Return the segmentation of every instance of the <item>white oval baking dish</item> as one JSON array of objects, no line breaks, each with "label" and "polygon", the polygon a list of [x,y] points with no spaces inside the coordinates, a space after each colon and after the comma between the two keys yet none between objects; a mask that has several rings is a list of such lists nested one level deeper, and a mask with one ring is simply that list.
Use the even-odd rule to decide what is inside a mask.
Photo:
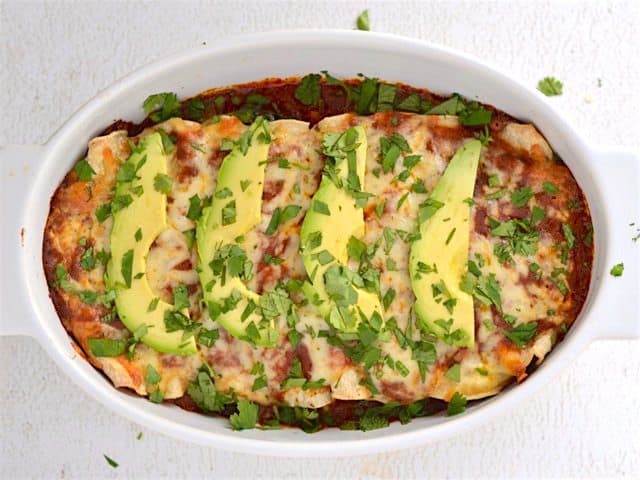
[{"label": "white oval baking dish", "polygon": [[[0,223],[2,230],[1,265],[1,335],[31,335],[75,382],[94,398],[132,420],[181,439],[228,450],[283,456],[339,456],[371,453],[417,445],[449,436],[477,425],[523,401],[552,378],[592,340],[600,338],[628,338],[640,336],[640,248],[632,242],[627,223],[632,219],[640,220],[640,158],[627,150],[590,146],[547,101],[545,97],[475,58],[424,42],[390,35],[353,31],[296,31],[249,35],[197,48],[162,60],[138,70],[102,92],[80,109],[42,146],[6,146],[0,150],[2,195]],[[74,351],[49,298],[42,263],[42,239],[50,198],[61,180],[85,150],[88,141],[116,119],[143,120],[141,103],[151,92],[174,91],[183,98],[215,86],[224,86],[266,78],[301,75],[326,69],[338,77],[352,77],[360,72],[389,81],[399,81],[443,94],[455,92],[492,105],[520,119],[533,122],[568,165],[584,191],[591,209],[595,233],[595,255],[590,292],[581,315],[567,336],[534,374],[521,384],[508,389],[493,398],[469,408],[465,414],[450,418],[439,416],[417,419],[408,425],[393,424],[390,428],[365,433],[327,429],[310,436],[297,429],[234,432],[229,429],[227,420],[186,412],[175,406],[153,404],[142,398],[114,389],[110,382]],[[624,277],[612,278],[608,268],[621,261],[625,263]]]}]

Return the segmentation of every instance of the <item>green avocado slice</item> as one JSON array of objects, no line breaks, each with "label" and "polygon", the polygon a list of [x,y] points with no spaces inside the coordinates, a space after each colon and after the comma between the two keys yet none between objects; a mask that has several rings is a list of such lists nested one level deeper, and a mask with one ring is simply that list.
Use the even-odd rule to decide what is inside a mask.
[{"label": "green avocado slice", "polygon": [[364,235],[365,225],[362,209],[347,188],[360,191],[364,189],[365,168],[367,151],[367,138],[363,127],[357,126],[340,133],[325,133],[324,142],[325,152],[336,161],[331,175],[324,175],[318,189],[312,198],[311,205],[302,224],[300,237],[303,262],[311,283],[305,283],[303,289],[330,325],[340,331],[355,332],[361,319],[360,313],[369,318],[376,313],[381,316],[382,310],[378,296],[357,286],[357,274],[347,268],[347,245],[351,236],[358,238]]},{"label": "green avocado slice", "polygon": [[[119,317],[128,330],[135,332],[146,326],[146,333],[142,336],[141,341],[159,352],[186,355],[194,354],[197,350],[193,336],[183,338],[184,330],[167,332],[164,320],[165,313],[175,310],[173,305],[161,301],[153,293],[146,277],[146,257],[153,241],[167,226],[166,195],[154,189],[154,180],[157,175],[166,175],[168,157],[163,148],[162,138],[159,133],[153,133],[142,138],[130,157],[120,168],[126,181],[119,182],[115,192],[114,205],[126,205],[113,212],[113,225],[110,235],[111,258],[107,267],[107,286],[115,291],[115,305]],[[188,310],[179,312],[188,318]]]},{"label": "green avocado slice", "polygon": [[271,140],[268,123],[260,118],[238,140],[231,151],[224,159],[217,175],[217,183],[211,206],[205,208],[196,230],[196,239],[200,261],[199,276],[204,296],[211,318],[219,323],[233,336],[261,346],[274,346],[278,338],[273,320],[267,321],[258,313],[261,296],[248,289],[242,279],[246,257],[241,246],[241,237],[260,223],[265,170]]},{"label": "green avocado slice", "polygon": [[409,270],[413,292],[416,296],[415,311],[418,318],[439,338],[452,345],[470,347],[474,346],[474,309],[472,295],[461,290],[460,283],[466,271],[468,259],[470,231],[470,205],[468,200],[473,194],[482,144],[477,140],[471,140],[458,149],[428,199],[420,206],[419,225],[421,237],[412,244],[409,261]]}]

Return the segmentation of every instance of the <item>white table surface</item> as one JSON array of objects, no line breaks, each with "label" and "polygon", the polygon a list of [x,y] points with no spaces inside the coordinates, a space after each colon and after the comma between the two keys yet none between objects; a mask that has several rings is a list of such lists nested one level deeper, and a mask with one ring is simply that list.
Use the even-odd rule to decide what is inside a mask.
[{"label": "white table surface", "polygon": [[[498,64],[532,85],[551,73],[564,81],[565,93],[553,100],[593,142],[640,147],[637,124],[640,113],[640,1],[591,3],[542,1],[514,2],[310,2],[223,1],[215,2],[126,2],[104,1],[31,2],[0,0],[0,143],[42,143],[77,108],[103,88],[135,68],[167,54],[233,34],[288,28],[353,27],[356,16],[365,6],[370,9],[372,29],[424,38],[463,50]],[[93,401],[61,373],[32,339],[13,337],[0,340],[0,478],[318,478],[332,478],[595,477],[640,477],[640,341],[599,341],[590,346],[559,377],[523,405],[467,435],[431,445],[387,454],[332,460],[271,458],[227,453],[180,442],[136,425]],[[116,470],[105,464],[103,452],[121,463]]]}]

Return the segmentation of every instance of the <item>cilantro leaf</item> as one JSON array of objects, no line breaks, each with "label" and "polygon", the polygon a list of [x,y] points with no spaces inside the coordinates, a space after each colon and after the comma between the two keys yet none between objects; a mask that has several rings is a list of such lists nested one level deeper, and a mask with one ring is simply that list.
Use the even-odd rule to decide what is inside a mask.
[{"label": "cilantro leaf", "polygon": [[512,203],[517,207],[524,207],[529,201],[533,196],[533,192],[531,188],[527,187],[523,187],[516,190],[511,194],[510,198]]},{"label": "cilantro leaf", "polygon": [[504,333],[506,334],[504,335],[516,345],[521,348],[530,340],[535,336],[537,330],[538,324],[534,321],[535,322],[522,323],[518,325],[509,332]]},{"label": "cilantro leaf", "polygon": [[125,352],[127,345],[127,341],[123,339],[89,338],[87,341],[92,354],[97,357],[115,357],[120,355]]},{"label": "cilantro leaf", "polygon": [[160,374],[158,372],[151,364],[147,364],[145,376],[145,383],[149,384],[150,385],[156,385],[160,382],[161,378]]},{"label": "cilantro leaf", "polygon": [[330,214],[330,210],[328,206],[325,202],[315,199],[313,203],[313,210],[318,213],[329,216]]},{"label": "cilantro leaf", "polygon": [[575,241],[575,236],[569,224],[563,223],[562,226],[563,233],[567,242],[568,248],[571,249],[574,247]]},{"label": "cilantro leaf", "polygon": [[449,401],[447,408],[447,416],[453,416],[462,413],[466,410],[467,399],[463,395],[458,392],[455,392]]},{"label": "cilantro leaf", "polygon": [[370,25],[369,14],[368,10],[364,10],[357,18],[356,24],[359,31],[360,30],[365,31],[369,31],[370,29]]},{"label": "cilantro leaf", "polygon": [[359,87],[353,91],[356,100],[355,105],[355,109],[358,114],[365,114],[372,113],[372,104],[375,98],[379,83],[376,78],[369,78],[365,77]]},{"label": "cilantro leaf", "polygon": [[185,117],[188,119],[193,120],[198,122],[202,122],[204,118],[205,105],[201,98],[193,98],[188,100],[185,105],[186,109],[186,113]]},{"label": "cilantro leaf", "polygon": [[93,177],[96,173],[86,159],[82,159],[75,165],[74,169],[80,181],[85,181],[83,182],[91,181]]},{"label": "cilantro leaf", "polygon": [[563,94],[563,85],[561,81],[552,76],[547,76],[538,82],[537,89],[545,95],[548,96],[555,96]]},{"label": "cilantro leaf", "polygon": [[195,221],[199,219],[202,213],[202,202],[200,198],[197,194],[195,194],[189,198],[189,206],[186,217],[191,220]]},{"label": "cilantro leaf", "polygon": [[461,374],[460,364],[456,363],[449,368],[445,374],[445,378],[446,377],[455,382],[460,382]]},{"label": "cilantro leaf", "polygon": [[550,195],[554,195],[558,193],[559,191],[558,187],[556,186],[552,183],[546,180],[543,184],[543,191],[548,194]]},{"label": "cilantro leaf", "polygon": [[86,271],[90,271],[95,267],[96,263],[96,259],[94,253],[94,246],[90,246],[82,253],[80,260],[81,267]]},{"label": "cilantro leaf", "polygon": [[190,398],[203,410],[209,412],[216,412],[221,413],[224,409],[226,404],[231,403],[232,399],[218,391],[216,389],[209,374],[206,371],[200,370],[194,381],[190,383],[187,392]]},{"label": "cilantro leaf", "polygon": [[429,115],[456,115],[460,112],[464,110],[465,106],[464,100],[459,94],[454,94],[454,95],[426,112]]},{"label": "cilantro leaf", "polygon": [[302,78],[300,83],[296,89],[294,94],[295,98],[305,105],[309,106],[312,105],[318,105],[320,100],[320,85],[321,75],[317,74],[308,74]]},{"label": "cilantro leaf", "polygon": [[174,305],[174,310],[181,310],[187,308],[190,306],[188,290],[185,284],[180,283],[173,289]]},{"label": "cilantro leaf", "polygon": [[278,317],[282,315],[286,315],[291,307],[292,303],[285,291],[280,289],[274,289],[263,294],[260,299],[260,306],[264,317],[270,320]]},{"label": "cilantro leaf", "polygon": [[109,203],[105,203],[100,206],[95,212],[96,219],[101,223],[102,223],[110,216],[111,216],[112,211],[111,204]]},{"label": "cilantro leaf", "polygon": [[369,431],[382,428],[385,428],[389,426],[389,419],[382,415],[377,414],[371,411],[367,411],[362,417],[359,422],[359,429],[362,431]]},{"label": "cilantro leaf", "polygon": [[206,347],[211,347],[218,339],[220,334],[218,329],[209,330],[203,329],[197,334],[197,342],[202,345]]},{"label": "cilantro leaf", "polygon": [[154,179],[154,189],[159,192],[166,194],[170,194],[172,190],[173,182],[170,176],[166,175],[167,174],[157,173]]},{"label": "cilantro leaf", "polygon": [[481,105],[477,102],[472,102],[467,104],[464,110],[459,113],[460,124],[467,126],[478,126],[487,125],[490,123],[492,116],[492,112]]},{"label": "cilantro leaf", "polygon": [[113,468],[117,468],[119,465],[117,462],[105,454],[103,454],[103,456],[109,465]]},{"label": "cilantro leaf", "polygon": [[393,110],[396,96],[397,92],[397,88],[396,86],[383,83],[380,83],[378,89],[377,103],[376,107],[376,111],[388,111]]},{"label": "cilantro leaf", "polygon": [[258,420],[258,406],[252,402],[244,399],[238,402],[237,406],[238,412],[230,416],[229,419],[233,430],[239,430],[250,429],[255,428]]},{"label": "cilantro leaf", "polygon": [[610,273],[611,276],[618,277],[622,276],[624,269],[624,264],[622,263],[618,263],[611,268]]},{"label": "cilantro leaf", "polygon": [[221,222],[223,226],[232,224],[236,222],[236,201],[232,200],[225,205],[222,210],[221,215]]},{"label": "cilantro leaf", "polygon": [[168,119],[179,115],[180,103],[175,93],[168,92],[151,95],[144,100],[143,105],[144,113],[148,114],[152,121],[158,123]]},{"label": "cilantro leaf", "polygon": [[130,249],[122,256],[121,263],[121,270],[126,286],[130,288],[132,283],[132,273],[133,259],[134,253],[132,249]]}]

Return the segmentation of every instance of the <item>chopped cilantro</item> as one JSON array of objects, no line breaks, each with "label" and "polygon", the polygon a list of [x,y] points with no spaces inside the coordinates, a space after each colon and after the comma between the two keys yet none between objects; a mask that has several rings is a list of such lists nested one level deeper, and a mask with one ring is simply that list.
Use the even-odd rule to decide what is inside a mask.
[{"label": "chopped cilantro", "polygon": [[175,286],[173,290],[174,304],[174,310],[181,310],[187,308],[190,306],[188,290],[185,284],[182,283]]},{"label": "chopped cilantro", "polygon": [[538,324],[534,321],[535,322],[522,323],[518,325],[509,332],[506,332],[505,335],[508,339],[516,345],[521,348],[530,340],[535,336],[537,330]]},{"label": "chopped cilantro", "polygon": [[97,357],[115,357],[124,353],[127,346],[127,341],[123,339],[93,338],[89,338],[87,341],[92,354]]},{"label": "chopped cilantro", "polygon": [[558,193],[560,191],[559,190],[555,185],[548,181],[543,182],[543,187],[542,187],[544,192],[550,195],[554,195]]},{"label": "chopped cilantro", "polygon": [[426,103],[421,99],[419,95],[414,93],[409,95],[403,99],[396,105],[396,109],[400,111],[407,111],[417,113],[419,113],[425,109],[422,108],[423,102]]},{"label": "chopped cilantro", "polygon": [[147,312],[154,312],[157,307],[159,303],[160,299],[159,297],[154,297],[150,302],[147,309]]},{"label": "chopped cilantro", "polygon": [[233,195],[232,191],[227,187],[222,188],[216,191],[214,197],[217,199],[222,199],[232,197]]},{"label": "chopped cilantro", "polygon": [[359,31],[360,30],[365,31],[369,31],[370,29],[370,25],[369,14],[368,10],[364,10],[357,18],[356,24]]},{"label": "chopped cilantro", "polygon": [[449,368],[445,374],[445,377],[455,382],[459,383],[461,378],[461,371],[460,364],[456,363]]},{"label": "chopped cilantro", "polygon": [[96,259],[94,255],[94,250],[93,246],[89,246],[82,254],[80,260],[80,265],[85,271],[89,271],[95,268],[96,263]]},{"label": "chopped cilantro", "polygon": [[400,208],[406,200],[408,198],[409,192],[405,192],[398,201],[396,207],[397,210],[401,209]]},{"label": "chopped cilantro", "polygon": [[132,273],[133,259],[134,253],[132,248],[123,254],[121,261],[121,272],[127,287],[130,288],[132,283]]},{"label": "chopped cilantro", "polygon": [[492,112],[477,102],[474,101],[467,104],[464,110],[459,113],[460,124],[467,126],[478,126],[487,125],[490,123],[492,116]]},{"label": "chopped cilantro", "polygon": [[466,410],[467,399],[463,395],[458,392],[455,392],[449,401],[447,408],[447,416],[453,416],[462,413]]},{"label": "chopped cilantro", "polygon": [[289,221],[297,216],[300,211],[302,207],[297,205],[288,205],[282,210],[278,206],[274,211],[271,218],[270,222],[265,233],[270,236],[275,233],[279,225],[283,224]]},{"label": "chopped cilantro", "polygon": [[229,417],[229,420],[233,430],[239,430],[250,429],[255,428],[258,420],[258,405],[248,400],[243,399],[238,402],[237,407],[238,411]]},{"label": "chopped cilantro", "polygon": [[410,155],[403,158],[403,166],[409,169],[413,168],[416,165],[422,160],[422,156],[420,155]]},{"label": "chopped cilantro", "polygon": [[365,412],[359,422],[359,429],[362,431],[368,431],[389,427],[389,419],[385,416],[373,414],[374,413]]},{"label": "chopped cilantro", "polygon": [[314,202],[313,206],[313,210],[318,213],[329,216],[330,215],[330,211],[328,206],[326,203],[316,199]]},{"label": "chopped cilantro", "polygon": [[185,104],[186,109],[186,113],[185,117],[190,120],[201,122],[204,120],[205,105],[202,99],[198,98],[193,98],[188,100]]},{"label": "chopped cilantro", "polygon": [[274,289],[263,294],[260,298],[260,306],[264,317],[270,320],[278,317],[282,315],[286,315],[291,307],[292,303],[287,294],[286,291],[279,289]]},{"label": "chopped cilantro", "polygon": [[86,159],[82,159],[75,165],[74,169],[77,176],[79,180],[84,182],[91,181],[93,177],[96,173]]},{"label": "chopped cilantro", "polygon": [[394,288],[390,287],[386,292],[382,300],[384,309],[387,310],[395,298],[396,296],[396,292]]},{"label": "chopped cilantro", "polygon": [[548,96],[555,96],[563,94],[563,86],[562,82],[551,76],[547,76],[538,82],[537,89],[545,95]]},{"label": "chopped cilantro", "polygon": [[529,201],[533,196],[533,191],[528,187],[523,187],[516,190],[512,193],[510,197],[513,204],[517,207],[524,207]]},{"label": "chopped cilantro", "polygon": [[200,370],[197,375],[194,381],[190,383],[187,392],[190,398],[202,409],[209,412],[221,412],[225,409],[225,405],[231,403],[231,398],[217,391],[212,381],[210,374],[205,370]]},{"label": "chopped cilantro", "polygon": [[363,255],[366,251],[366,244],[360,240],[353,236],[351,236],[348,241],[347,246],[347,252],[349,257],[357,261],[360,261]]},{"label": "chopped cilantro", "polygon": [[487,195],[486,194],[486,199],[489,200],[496,200],[501,198],[505,196],[507,192],[507,188],[503,188],[495,191]]},{"label": "chopped cilantro", "polygon": [[277,257],[271,255],[267,253],[266,252],[263,256],[263,260],[265,264],[275,265],[279,265],[283,263],[284,259]]},{"label": "chopped cilantro", "polygon": [[133,198],[128,194],[116,196],[113,200],[111,207],[111,213],[115,213],[127,207],[133,202]]},{"label": "chopped cilantro", "polygon": [[103,456],[109,465],[113,468],[117,468],[119,465],[117,462],[105,454],[103,454]]},{"label": "chopped cilantro", "polygon": [[419,222],[422,223],[434,215],[438,210],[444,206],[444,203],[437,200],[433,198],[429,198],[419,206]]},{"label": "chopped cilantro", "polygon": [[352,94],[355,98],[355,105],[354,107],[357,113],[364,114],[372,113],[372,106],[378,87],[378,80],[374,78],[369,78],[365,77],[359,86],[351,91]]},{"label": "chopped cilantro", "polygon": [[160,374],[158,372],[151,364],[147,364],[145,376],[145,382],[150,385],[156,385],[160,382],[161,378]]},{"label": "chopped cilantro", "polygon": [[396,86],[383,83],[380,83],[378,89],[377,103],[376,107],[376,111],[388,111],[393,110],[397,90]]},{"label": "chopped cilantro", "polygon": [[320,98],[320,85],[321,75],[317,74],[308,74],[302,78],[300,83],[296,89],[294,94],[295,98],[305,105],[309,106],[312,105],[318,105]]},{"label": "chopped cilantro", "polygon": [[[160,134],[161,138],[163,153],[168,155],[172,153],[175,149],[175,142],[174,144],[175,136],[170,136],[167,132],[162,129],[158,129],[156,132]],[[139,169],[141,165],[140,164],[136,167]]]},{"label": "chopped cilantro", "polygon": [[566,297],[569,291],[568,287],[565,281],[559,278],[552,275],[549,279],[560,291],[562,295]]},{"label": "chopped cilantro", "polygon": [[189,198],[189,207],[186,215],[190,220],[197,221],[200,217],[202,213],[202,202],[200,198],[197,194],[195,194]]},{"label": "chopped cilantro", "polygon": [[562,225],[563,234],[567,242],[568,248],[571,249],[574,247],[575,241],[575,236],[571,228],[568,224],[564,223]]},{"label": "chopped cilantro", "polygon": [[622,263],[618,263],[611,268],[610,273],[611,276],[618,277],[622,276],[624,269],[624,264]]},{"label": "chopped cilantro", "polygon": [[215,329],[210,330],[204,329],[198,333],[197,338],[197,342],[202,345],[206,347],[210,347],[218,340],[219,336],[219,330]]},{"label": "chopped cilantro", "polygon": [[225,205],[222,209],[221,216],[221,222],[223,226],[232,224],[236,222],[236,201],[232,200]]},{"label": "chopped cilantro", "polygon": [[144,112],[149,115],[152,121],[158,123],[168,119],[179,115],[180,104],[175,93],[166,92],[151,95],[145,99],[143,106]]}]

